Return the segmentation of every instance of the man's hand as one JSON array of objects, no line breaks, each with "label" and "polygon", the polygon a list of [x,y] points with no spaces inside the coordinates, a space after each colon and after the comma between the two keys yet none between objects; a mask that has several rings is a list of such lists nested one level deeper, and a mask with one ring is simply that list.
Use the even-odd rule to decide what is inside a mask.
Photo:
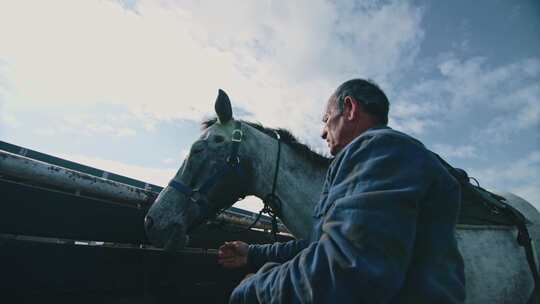
[{"label": "man's hand", "polygon": [[237,268],[247,266],[248,247],[247,243],[240,241],[234,241],[232,242],[227,242],[219,248],[218,253],[218,263],[227,268]]}]

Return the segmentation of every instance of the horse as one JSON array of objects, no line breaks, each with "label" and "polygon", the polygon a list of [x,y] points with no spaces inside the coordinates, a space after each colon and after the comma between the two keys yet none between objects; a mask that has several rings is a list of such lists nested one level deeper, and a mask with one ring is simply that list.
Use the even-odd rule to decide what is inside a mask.
[{"label": "horse", "polygon": [[[192,230],[224,209],[230,207],[241,197],[252,195],[262,199],[279,198],[279,218],[295,238],[307,238],[313,225],[312,210],[319,197],[330,160],[314,152],[308,147],[302,144],[286,130],[266,128],[259,124],[233,119],[230,98],[220,89],[215,104],[217,118],[204,122],[202,135],[192,145],[189,154],[170,183],[161,192],[149,210],[145,219],[145,227],[149,240],[157,246],[173,251],[185,246],[188,234]],[[457,224],[456,235],[459,248],[464,258],[465,268],[467,303],[526,303],[534,288],[534,284],[524,251],[516,241],[517,230],[513,226],[475,225]],[[530,235],[536,250],[540,240],[540,213],[527,201],[511,193],[497,193],[527,218]]]}]

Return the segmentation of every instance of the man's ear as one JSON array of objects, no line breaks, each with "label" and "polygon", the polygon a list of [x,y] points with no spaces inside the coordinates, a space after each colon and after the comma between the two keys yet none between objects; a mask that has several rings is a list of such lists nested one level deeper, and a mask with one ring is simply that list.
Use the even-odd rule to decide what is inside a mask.
[{"label": "man's ear", "polygon": [[343,110],[343,114],[347,120],[353,120],[357,119],[358,115],[359,115],[360,107],[359,103],[352,97],[347,95],[344,99]]}]

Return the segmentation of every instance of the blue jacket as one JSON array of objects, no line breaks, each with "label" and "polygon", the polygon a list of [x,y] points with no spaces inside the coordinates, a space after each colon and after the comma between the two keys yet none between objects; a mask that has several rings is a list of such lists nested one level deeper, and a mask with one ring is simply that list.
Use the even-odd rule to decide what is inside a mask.
[{"label": "blue jacket", "polygon": [[431,152],[418,141],[404,134],[386,127],[375,127],[365,132],[344,148],[333,160],[328,172],[320,200],[315,206],[313,215],[315,224],[309,240],[299,240],[268,245],[250,245],[248,263],[255,267],[261,267],[257,274],[242,282],[232,293],[230,303],[463,303],[465,298],[464,264],[455,239],[455,226],[459,210],[460,192],[458,184]]}]

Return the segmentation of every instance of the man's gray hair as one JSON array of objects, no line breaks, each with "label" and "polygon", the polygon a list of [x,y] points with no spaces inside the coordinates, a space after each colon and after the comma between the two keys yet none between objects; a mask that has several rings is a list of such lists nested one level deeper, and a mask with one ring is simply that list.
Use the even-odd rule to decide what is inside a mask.
[{"label": "man's gray hair", "polygon": [[379,87],[379,86],[372,81],[363,79],[352,79],[345,82],[339,86],[334,93],[338,108],[343,113],[344,101],[345,97],[350,96],[352,97],[361,104],[365,112],[371,115],[377,119],[379,123],[386,125],[388,121],[389,102],[387,97],[383,91]]}]

